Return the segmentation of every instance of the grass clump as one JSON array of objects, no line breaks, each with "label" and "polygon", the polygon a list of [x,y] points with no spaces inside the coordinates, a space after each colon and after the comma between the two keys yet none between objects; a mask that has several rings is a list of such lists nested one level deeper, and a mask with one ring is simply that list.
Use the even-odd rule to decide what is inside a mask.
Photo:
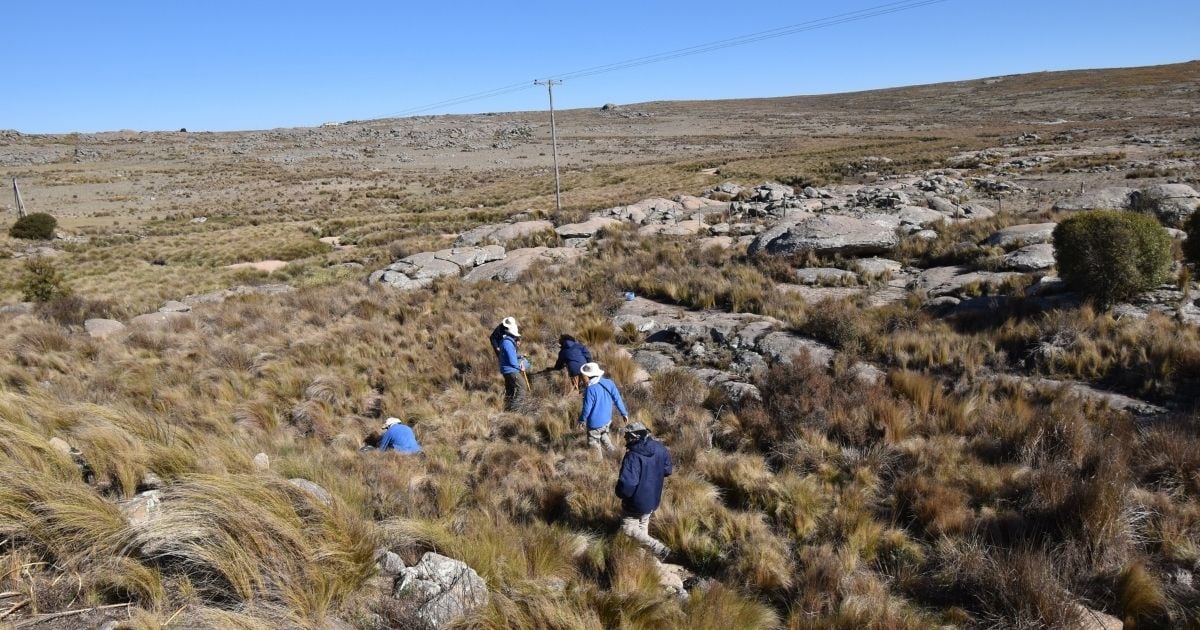
[{"label": "grass clump", "polygon": [[1116,211],[1093,211],[1078,214],[1063,220],[1054,230],[1054,243],[1056,263],[1061,276],[1076,291],[1106,306],[1128,299],[1165,281],[1172,261],[1171,238],[1156,219],[1145,215]]}]

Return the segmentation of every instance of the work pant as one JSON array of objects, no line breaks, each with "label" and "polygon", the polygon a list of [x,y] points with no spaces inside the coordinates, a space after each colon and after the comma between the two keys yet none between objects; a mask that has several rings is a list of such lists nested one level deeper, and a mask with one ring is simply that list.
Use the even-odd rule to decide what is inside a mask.
[{"label": "work pant", "polygon": [[648,549],[657,556],[661,556],[669,549],[662,542],[650,536],[648,529],[651,514],[635,514],[628,512],[624,512],[622,518],[621,531]]},{"label": "work pant", "polygon": [[609,436],[611,423],[600,428],[587,430],[587,445],[596,449],[611,452],[615,450]]},{"label": "work pant", "polygon": [[572,375],[568,374],[567,379],[567,393],[579,394],[586,389],[588,381],[587,377],[580,374]]},{"label": "work pant", "polygon": [[506,411],[514,411],[524,399],[528,393],[528,385],[525,375],[520,372],[503,374],[505,389],[504,399]]}]

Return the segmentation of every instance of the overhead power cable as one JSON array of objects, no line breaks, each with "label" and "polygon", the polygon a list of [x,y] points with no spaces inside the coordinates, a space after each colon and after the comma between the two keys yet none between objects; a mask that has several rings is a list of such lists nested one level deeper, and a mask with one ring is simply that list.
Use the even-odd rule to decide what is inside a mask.
[{"label": "overhead power cable", "polygon": [[[789,25],[663,52],[609,63],[548,76],[555,80],[574,80],[666,61],[759,42],[915,9],[945,2],[950,0],[902,0]],[[524,81],[508,85],[410,108],[381,116],[385,118],[408,116],[485,99],[489,99],[535,87],[532,82]]]}]

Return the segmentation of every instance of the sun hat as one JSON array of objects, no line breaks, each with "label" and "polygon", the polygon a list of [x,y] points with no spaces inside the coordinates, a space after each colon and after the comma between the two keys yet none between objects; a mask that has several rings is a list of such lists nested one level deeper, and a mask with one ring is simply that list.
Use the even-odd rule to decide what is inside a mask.
[{"label": "sun hat", "polygon": [[400,424],[401,420],[396,417],[390,417],[386,419],[384,425],[384,429],[388,428],[396,424]]},{"label": "sun hat", "polygon": [[501,326],[510,334],[515,337],[520,337],[517,320],[513,317],[509,316],[504,318],[501,322]]},{"label": "sun hat", "polygon": [[580,373],[590,378],[603,376],[604,372],[597,363],[591,362],[583,365],[580,369]]}]

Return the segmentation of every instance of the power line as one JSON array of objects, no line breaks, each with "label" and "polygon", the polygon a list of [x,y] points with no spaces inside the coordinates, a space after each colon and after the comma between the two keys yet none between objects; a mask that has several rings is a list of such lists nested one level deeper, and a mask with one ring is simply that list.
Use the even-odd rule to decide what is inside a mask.
[{"label": "power line", "polygon": [[[547,76],[557,80],[573,80],[675,59],[758,42],[905,11],[945,2],[950,0],[900,0],[871,7],[725,39],[695,45],[687,47]],[[496,97],[532,88],[532,84],[526,81],[410,108],[381,116],[385,118],[408,116],[443,108]]]}]

